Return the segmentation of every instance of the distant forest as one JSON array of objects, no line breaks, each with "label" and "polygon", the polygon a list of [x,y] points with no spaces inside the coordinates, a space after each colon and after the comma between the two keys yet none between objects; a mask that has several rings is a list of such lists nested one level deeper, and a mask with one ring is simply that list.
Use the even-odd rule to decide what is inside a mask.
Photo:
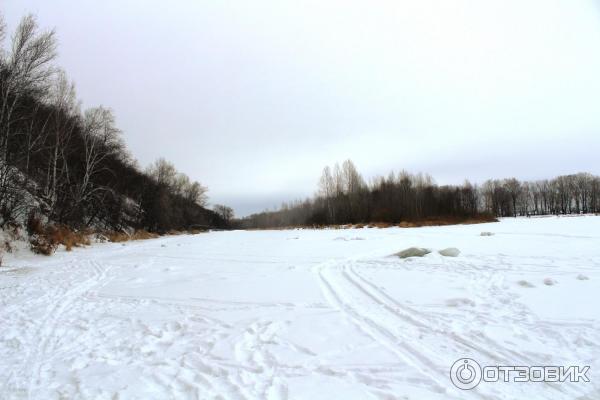
[{"label": "distant forest", "polygon": [[76,228],[92,227],[115,230],[130,228],[161,232],[173,229],[188,229],[197,226],[224,227],[227,223],[222,216],[206,208],[206,188],[176,170],[170,162],[160,159],[145,171],[140,170],[126,149],[112,111],[101,106],[81,111],[74,85],[54,63],[57,44],[54,31],[40,31],[33,16],[25,16],[10,38],[0,15],[0,226],[21,223],[36,213],[52,222]]},{"label": "distant forest", "polygon": [[466,182],[461,185],[437,185],[430,176],[421,174],[414,175],[403,171],[397,174],[390,173],[388,177],[377,177],[368,185],[351,161],[347,160],[343,164],[325,168],[320,179],[318,190],[314,198],[283,205],[279,210],[261,212],[237,221],[238,227],[247,229],[295,226],[314,226],[382,222],[395,224],[402,222],[488,220],[494,217],[529,216],[534,215],[596,213],[600,212],[600,177],[585,173],[561,176],[554,179],[528,182],[522,182],[514,178],[499,180],[488,180],[480,186]]}]

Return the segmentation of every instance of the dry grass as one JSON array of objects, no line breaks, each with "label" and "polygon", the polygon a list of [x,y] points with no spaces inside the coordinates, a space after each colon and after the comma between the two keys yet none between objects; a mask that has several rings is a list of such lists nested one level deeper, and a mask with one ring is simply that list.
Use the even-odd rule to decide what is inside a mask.
[{"label": "dry grass", "polygon": [[89,236],[86,232],[69,232],[64,238],[62,244],[66,245],[65,246],[67,251],[70,251],[73,247],[77,247],[88,246],[91,244]]},{"label": "dry grass", "polygon": [[130,236],[123,232],[119,232],[112,231],[108,232],[105,232],[104,235],[108,240],[109,241],[113,243],[118,243],[128,241],[130,240]]},{"label": "dry grass", "polygon": [[479,215],[481,216],[467,218],[455,217],[441,217],[428,219],[420,221],[404,221],[397,224],[398,227],[407,228],[430,226],[462,225],[478,224],[481,223],[498,222],[497,218],[489,215]]},{"label": "dry grass", "polygon": [[398,222],[397,226],[403,228],[411,228],[419,226],[413,222],[403,221],[399,223]]},{"label": "dry grass", "polygon": [[[76,247],[87,246],[91,244],[90,238],[95,235],[98,238],[104,239],[114,243],[124,242],[134,240],[141,240],[157,238],[158,234],[149,232],[144,230],[137,230],[130,234],[124,232],[110,231],[95,231],[90,229],[78,230],[74,230],[66,226],[53,224],[45,225],[37,213],[34,212],[29,215],[26,226],[27,231],[30,237],[30,246],[32,251],[37,254],[49,255],[53,254],[60,245],[64,245],[66,250],[69,251]],[[8,242],[3,245],[6,251],[12,250]],[[177,231],[171,231],[167,233],[172,235],[184,233]]]},{"label": "dry grass", "polygon": [[386,222],[373,222],[368,225],[369,228],[388,228],[394,226],[392,223]]},{"label": "dry grass", "polygon": [[149,232],[144,230],[137,230],[132,234],[128,234],[124,232],[119,232],[113,231],[105,232],[104,235],[110,242],[117,243],[125,242],[135,240],[141,240],[157,238],[160,236],[158,234]]},{"label": "dry grass", "polygon": [[440,226],[451,225],[474,224],[494,222],[498,222],[496,217],[489,215],[483,214],[478,216],[466,218],[462,217],[438,217],[421,220],[402,221],[398,223],[384,222],[356,223],[358,224],[342,225],[337,224],[327,225],[305,225],[278,227],[262,228],[253,228],[245,229],[250,231],[273,230],[306,229],[330,229],[334,230],[343,229],[378,228],[387,228],[396,226],[403,228],[411,228],[429,226]]},{"label": "dry grass", "polygon": [[[39,224],[35,223],[31,225],[32,231],[30,242],[31,250],[37,254],[50,255],[55,252],[59,245],[64,245],[66,250],[70,251],[75,247],[80,247],[90,245],[90,232],[84,230],[78,231],[74,231],[68,227],[59,225],[50,225],[40,228]],[[31,227],[28,224],[28,229]]]},{"label": "dry grass", "polygon": [[144,230],[136,230],[131,237],[131,240],[142,240],[158,238],[160,235],[156,233],[152,233]]},{"label": "dry grass", "polygon": [[55,243],[64,245],[67,251],[71,251],[73,247],[77,247],[86,246],[91,244],[89,238],[89,233],[84,231],[74,231],[69,228],[65,226],[60,226],[50,230],[51,240]]}]

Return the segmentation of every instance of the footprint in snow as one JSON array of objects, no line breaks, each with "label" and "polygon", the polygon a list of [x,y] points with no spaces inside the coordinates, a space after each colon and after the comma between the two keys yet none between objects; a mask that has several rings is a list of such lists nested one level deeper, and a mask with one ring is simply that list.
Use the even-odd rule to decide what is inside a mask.
[{"label": "footprint in snow", "polygon": [[467,298],[454,298],[446,300],[446,305],[449,307],[454,307],[469,306],[474,307],[476,303],[472,300]]},{"label": "footprint in snow", "polygon": [[589,280],[589,277],[585,275],[581,274],[579,274],[576,279],[581,280]]},{"label": "footprint in snow", "polygon": [[557,283],[554,279],[550,278],[545,278],[543,282],[544,284],[548,286],[552,286],[556,284]]},{"label": "footprint in snow", "polygon": [[173,322],[168,322],[166,323],[164,328],[165,330],[170,332],[174,332],[178,331],[182,329],[182,325],[179,322],[175,321],[171,321]]},{"label": "footprint in snow", "polygon": [[521,280],[516,283],[519,285],[519,286],[527,288],[532,288],[536,286],[525,280]]}]

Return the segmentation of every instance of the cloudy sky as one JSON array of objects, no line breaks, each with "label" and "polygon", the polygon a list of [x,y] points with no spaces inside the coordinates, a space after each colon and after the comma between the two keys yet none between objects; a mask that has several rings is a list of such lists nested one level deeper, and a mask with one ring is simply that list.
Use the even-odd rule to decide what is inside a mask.
[{"label": "cloudy sky", "polygon": [[279,205],[281,201],[311,196],[323,167],[351,157],[366,178],[402,169],[431,173],[439,183],[458,183],[467,178],[479,182],[490,177],[540,178],[581,171],[600,173],[600,13],[599,1],[548,0],[456,1],[261,0],[245,1],[3,0],[0,9],[11,29],[23,14],[33,12],[43,27],[56,28],[60,42],[58,62],[74,80],[84,107],[102,104],[114,109],[128,146],[143,167],[161,155],[174,162],[180,170],[209,187],[210,202],[230,204],[239,216]]}]

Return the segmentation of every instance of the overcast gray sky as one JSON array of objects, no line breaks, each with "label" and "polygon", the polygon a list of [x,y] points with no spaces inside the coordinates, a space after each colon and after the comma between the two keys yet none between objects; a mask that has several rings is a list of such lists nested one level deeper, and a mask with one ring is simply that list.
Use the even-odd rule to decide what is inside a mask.
[{"label": "overcast gray sky", "polygon": [[581,171],[600,173],[600,15],[596,0],[401,1],[304,0],[296,1],[129,1],[3,0],[0,9],[12,29],[23,14],[33,12],[43,27],[56,28],[60,42],[58,62],[75,82],[84,107],[102,104],[113,108],[129,148],[143,167],[161,155],[174,162],[178,169],[209,187],[210,202],[230,204],[239,216],[277,206],[283,201],[312,195],[323,166],[351,157],[366,178],[402,169],[431,173],[439,183],[457,183],[466,178],[479,182],[490,177],[540,178]]}]

